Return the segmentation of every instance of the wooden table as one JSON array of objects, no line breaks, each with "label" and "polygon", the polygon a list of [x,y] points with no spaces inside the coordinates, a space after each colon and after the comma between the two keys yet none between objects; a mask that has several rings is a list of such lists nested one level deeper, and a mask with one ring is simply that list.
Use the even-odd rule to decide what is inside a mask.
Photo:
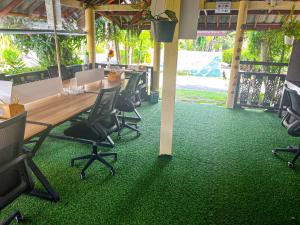
[{"label": "wooden table", "polygon": [[[91,107],[94,103],[97,97],[97,93],[102,89],[111,88],[121,84],[119,83],[112,83],[104,80],[101,82],[97,82],[87,85],[87,92],[82,94],[76,95],[64,95],[62,94],[46,98],[26,105],[25,106],[27,113],[28,113],[27,120],[51,125],[56,126],[69,119],[85,111]],[[27,123],[26,126],[24,139],[28,140],[46,129],[44,126],[33,124]],[[67,88],[68,86],[68,81],[64,82],[64,87]]]},{"label": "wooden table", "polygon": [[[69,120],[92,107],[97,97],[100,90],[115,87],[121,84],[121,82],[113,83],[103,80],[105,81],[92,83],[87,85],[87,90],[92,92],[87,92],[77,95],[66,95],[60,94],[42,99],[25,105],[25,108],[27,112],[27,120],[24,137],[25,143],[35,143],[34,147],[30,149],[33,157],[53,127],[57,126],[64,122]],[[45,199],[56,202],[59,201],[59,196],[41,171],[31,158],[29,158],[28,163],[32,171],[44,187],[46,192],[40,191],[36,189],[29,194]],[[64,86],[68,88],[68,81],[64,82]]]}]

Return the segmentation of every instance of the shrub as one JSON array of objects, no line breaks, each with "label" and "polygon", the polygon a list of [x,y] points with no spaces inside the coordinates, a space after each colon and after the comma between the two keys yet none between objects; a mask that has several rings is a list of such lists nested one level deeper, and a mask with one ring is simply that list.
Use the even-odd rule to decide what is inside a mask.
[{"label": "shrub", "polygon": [[5,65],[8,66],[8,70],[4,72],[9,73],[19,73],[20,70],[21,72],[25,65],[23,61],[22,54],[18,49],[11,47],[7,47],[9,48],[4,49],[2,53],[2,57]]},{"label": "shrub", "polygon": [[233,48],[229,48],[231,49],[223,50],[222,55],[222,62],[224,62],[230,64],[231,64],[233,53]]}]

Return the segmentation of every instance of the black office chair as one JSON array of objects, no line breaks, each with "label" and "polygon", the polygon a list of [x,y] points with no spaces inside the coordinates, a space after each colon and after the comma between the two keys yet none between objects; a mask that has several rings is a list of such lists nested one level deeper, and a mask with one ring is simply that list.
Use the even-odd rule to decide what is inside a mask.
[{"label": "black office chair", "polygon": [[[60,66],[61,70],[62,80],[66,80],[70,79],[74,77],[70,70],[65,66],[63,65]],[[55,66],[51,66],[47,68],[49,75],[50,78],[54,78],[59,76],[58,70],[58,66],[56,64]]]},{"label": "black office chair", "polygon": [[[285,116],[284,116],[282,120],[282,124],[286,129],[287,127],[288,134],[295,137],[300,137],[300,97],[297,93],[296,91],[292,90],[285,86],[285,90],[287,94],[287,96],[290,102],[290,107],[287,108],[287,112]],[[293,167],[296,161],[300,155],[300,147],[297,147],[289,146],[286,148],[277,148],[272,150],[273,154],[275,154],[278,152],[287,152],[294,153],[295,155],[292,161],[287,163],[289,167]]]},{"label": "black office chair", "polygon": [[64,131],[64,134],[69,137],[73,138],[73,140],[85,143],[92,144],[92,150],[91,154],[74,158],[71,161],[71,166],[74,166],[74,161],[79,160],[88,159],[87,163],[84,167],[81,172],[81,178],[83,179],[87,178],[85,172],[95,160],[99,161],[109,168],[112,175],[115,175],[115,171],[113,167],[103,157],[110,156],[114,156],[115,161],[117,158],[117,153],[108,153],[98,152],[97,149],[98,146],[110,147],[114,147],[114,143],[109,135],[119,130],[119,124],[116,112],[114,108],[120,91],[120,86],[112,88],[108,89],[102,89],[98,95],[96,101],[89,114],[88,113],[88,118],[78,122],[73,123],[71,126]]},{"label": "black office chair", "polygon": [[[23,145],[24,134],[26,119],[26,112],[16,117],[6,121],[0,123],[0,211],[12,202],[22,194],[24,193],[28,193],[33,190],[34,184],[32,179],[30,170],[27,164],[27,160],[30,156],[30,154],[25,152]],[[1,225],[8,225],[15,219],[18,221],[24,220],[20,212],[16,211],[4,221],[0,222]]]},{"label": "black office chair", "polygon": [[[140,131],[138,128],[138,122],[140,122],[142,118],[136,109],[136,107],[140,106],[141,104],[141,99],[139,93],[139,83],[141,79],[141,73],[132,73],[130,76],[129,80],[125,88],[121,93],[119,97],[116,105],[116,109],[120,111],[120,129],[118,133],[118,137],[120,138],[121,137],[121,133],[125,127],[126,128],[127,128],[137,132],[137,136],[140,136]],[[135,113],[136,117],[131,117],[125,116],[125,113]]]}]

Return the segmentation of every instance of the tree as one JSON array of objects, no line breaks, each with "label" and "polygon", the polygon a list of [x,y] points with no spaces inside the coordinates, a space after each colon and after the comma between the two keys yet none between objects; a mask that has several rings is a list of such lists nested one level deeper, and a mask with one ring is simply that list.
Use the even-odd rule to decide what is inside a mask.
[{"label": "tree", "polygon": [[[30,51],[35,52],[38,58],[38,62],[41,67],[47,67],[56,64],[56,53],[54,37],[53,35],[48,35],[41,34],[37,35],[16,35],[13,40],[20,50],[26,53]],[[79,64],[83,62],[79,59],[79,52],[81,46],[84,42],[85,37],[77,36],[59,36],[58,38],[60,46],[61,63],[65,65]]]}]

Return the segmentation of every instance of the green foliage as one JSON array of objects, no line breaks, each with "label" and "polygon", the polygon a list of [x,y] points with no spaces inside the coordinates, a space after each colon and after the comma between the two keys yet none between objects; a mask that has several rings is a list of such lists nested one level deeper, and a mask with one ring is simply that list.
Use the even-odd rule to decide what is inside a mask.
[{"label": "green foliage", "polygon": [[294,37],[296,40],[300,40],[300,21],[297,20],[297,16],[294,14],[295,8],[295,4],[294,4],[291,11],[289,16],[289,20],[286,20],[285,17],[282,17],[282,30],[284,34],[290,37]]},{"label": "green foliage", "polygon": [[224,62],[230,64],[231,64],[232,59],[233,55],[233,48],[229,48],[231,49],[223,50],[222,55],[222,62]]},{"label": "green foliage", "polygon": [[144,62],[146,63],[150,63],[151,61],[151,57],[150,50],[152,46],[151,38],[150,36],[150,32],[148,31],[142,31],[138,37],[136,37],[137,39],[135,42],[131,43],[134,48],[133,52],[133,56],[132,58],[133,62],[138,63]]},{"label": "green foliage", "polygon": [[[145,15],[143,19],[145,20],[154,21],[170,21],[178,23],[178,19],[175,12],[170,10],[166,10],[163,12],[157,15],[152,15],[151,11],[149,10],[143,10],[143,15]],[[163,17],[160,15],[165,15],[168,17]]]},{"label": "green foliage", "polygon": [[247,48],[243,50],[241,56],[241,61],[258,61],[260,60],[259,56],[258,56],[254,54]]},{"label": "green foliage", "polygon": [[[241,59],[243,61],[259,61],[259,56],[258,56],[254,54],[247,48],[242,50]],[[223,50],[222,55],[222,62],[224,62],[230,64],[231,64],[233,55],[233,48],[229,48],[231,49]]]},{"label": "green foliage", "polygon": [[5,73],[14,74],[19,73],[25,66],[25,65],[22,58],[22,53],[17,49],[13,47],[11,47],[4,49],[2,52],[2,56],[4,63],[8,68],[9,69],[4,70]]},{"label": "green foliage", "polygon": [[[261,59],[262,43],[266,45],[267,57],[269,61],[278,62],[288,62],[291,51],[290,47],[284,45],[284,34],[282,31],[274,30],[269,30],[267,31],[262,32],[256,31],[249,31],[247,34],[247,42],[249,51],[255,58],[259,60],[263,60],[264,59]],[[284,55],[282,54],[285,53]]]},{"label": "green foliage", "polygon": [[[26,53],[32,51],[36,53],[39,61],[39,65],[43,67],[48,67],[48,66],[56,64],[56,54],[54,37],[50,35],[16,35],[14,41],[20,50]],[[78,54],[81,46],[83,42],[84,37],[72,36],[73,37],[67,36],[59,36],[60,53],[61,57],[61,63],[65,65],[69,65],[81,63],[83,62],[79,58]]]}]

